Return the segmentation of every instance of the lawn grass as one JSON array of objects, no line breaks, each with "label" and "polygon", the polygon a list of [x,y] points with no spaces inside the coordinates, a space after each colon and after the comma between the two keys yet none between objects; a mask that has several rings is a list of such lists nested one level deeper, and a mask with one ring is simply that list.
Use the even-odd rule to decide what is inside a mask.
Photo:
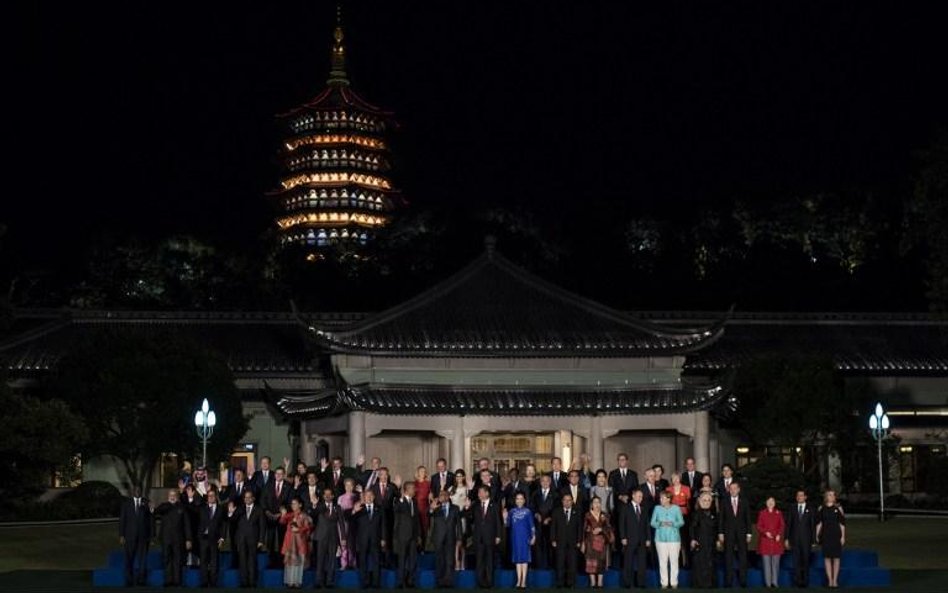
[{"label": "lawn grass", "polygon": [[[0,572],[19,570],[91,570],[105,564],[108,552],[118,547],[116,523],[107,524],[0,528]],[[948,548],[948,519],[901,517],[882,523],[870,518],[850,517],[847,523],[847,547],[874,549],[879,553],[881,566],[896,570],[948,570],[948,555],[942,552]]]}]

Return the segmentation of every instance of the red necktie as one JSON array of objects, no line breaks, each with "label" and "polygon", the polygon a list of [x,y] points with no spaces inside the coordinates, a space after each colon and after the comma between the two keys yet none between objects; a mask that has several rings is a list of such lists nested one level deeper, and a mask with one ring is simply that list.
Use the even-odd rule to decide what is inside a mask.
[{"label": "red necktie", "polygon": [[279,499],[279,497],[281,492],[282,482],[277,482],[276,490],[276,494]]}]

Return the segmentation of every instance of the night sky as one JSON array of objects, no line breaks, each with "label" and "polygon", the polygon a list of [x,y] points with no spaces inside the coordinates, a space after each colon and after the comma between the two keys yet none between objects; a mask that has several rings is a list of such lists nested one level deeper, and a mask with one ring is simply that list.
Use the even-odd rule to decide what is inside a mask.
[{"label": "night sky", "polygon": [[[550,238],[585,247],[605,270],[622,238],[614,223],[639,215],[678,217],[736,199],[761,200],[798,193],[860,189],[895,198],[910,191],[916,156],[946,123],[945,4],[850,2],[350,2],[343,3],[349,73],[354,89],[371,102],[393,110],[401,126],[394,140],[395,180],[414,208],[474,217],[493,206],[537,213]],[[311,1],[235,3],[23,3],[6,19],[7,69],[7,170],[1,221],[9,227],[3,251],[24,266],[79,266],[90,244],[104,233],[155,238],[185,232],[228,247],[253,250],[272,219],[264,192],[276,187],[279,132],[273,117],[319,93],[327,77],[335,3]]]}]

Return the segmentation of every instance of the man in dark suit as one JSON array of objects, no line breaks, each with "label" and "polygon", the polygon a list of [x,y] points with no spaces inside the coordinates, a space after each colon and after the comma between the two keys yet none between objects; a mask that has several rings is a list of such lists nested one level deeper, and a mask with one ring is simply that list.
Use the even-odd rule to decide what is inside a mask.
[{"label": "man in dark suit", "polygon": [[275,477],[274,473],[271,469],[271,459],[267,456],[263,456],[260,461],[260,468],[252,474],[250,482],[255,494],[255,498],[259,502],[263,492],[271,486]]},{"label": "man in dark suit", "polygon": [[305,482],[297,489],[296,494],[303,502],[303,508],[309,515],[319,503],[321,499],[322,492],[317,480],[317,474],[313,471],[307,471],[305,478]]},{"label": "man in dark suit", "polygon": [[442,490],[429,511],[431,528],[431,543],[434,549],[436,561],[436,577],[437,585],[441,587],[452,587],[454,578],[454,565],[456,546],[460,538],[460,509],[451,503],[449,490]]},{"label": "man in dark suit", "polygon": [[397,564],[396,583],[399,588],[414,588],[414,581],[418,549],[421,543],[420,522],[419,511],[414,499],[415,491],[414,482],[405,482],[402,487],[402,496],[394,502],[393,512],[394,514],[392,538],[393,551],[397,558]]},{"label": "man in dark suit", "polygon": [[206,502],[199,507],[197,532],[200,561],[200,582],[202,587],[216,587],[219,569],[219,551],[224,541],[224,524],[225,510],[223,505],[219,504],[217,490],[213,488],[207,492]]},{"label": "man in dark suit", "polygon": [[291,484],[285,480],[285,468],[279,466],[273,472],[273,480],[270,481],[270,485],[260,492],[260,503],[263,508],[267,518],[267,532],[265,544],[270,553],[271,560],[275,560],[280,554],[286,526],[279,524],[280,510],[289,508],[290,501],[293,497],[295,490]]},{"label": "man in dark suit", "polygon": [[561,488],[559,493],[561,499],[566,494],[570,494],[574,509],[583,514],[586,510],[586,506],[588,503],[588,496],[581,482],[580,472],[577,470],[571,470],[568,475],[568,483]]},{"label": "man in dark suit", "polygon": [[437,500],[443,490],[448,490],[454,486],[455,482],[454,472],[448,470],[445,458],[439,458],[436,462],[436,470],[431,477],[430,500],[432,503]]},{"label": "man in dark suit", "polygon": [[384,511],[375,502],[375,491],[367,488],[362,495],[362,500],[355,503],[353,510],[352,519],[355,525],[356,538],[355,543],[361,588],[376,588],[380,587],[381,561],[381,549],[387,545],[387,535],[385,531]]},{"label": "man in dark suit", "polygon": [[552,488],[550,475],[545,474],[540,477],[540,486],[535,492],[530,506],[534,513],[536,531],[536,553],[535,566],[539,569],[548,569],[551,563],[552,550],[551,543],[551,533],[552,513],[559,503],[559,493]]},{"label": "man in dark suit", "polygon": [[337,456],[332,458],[331,464],[324,469],[320,480],[328,487],[332,488],[335,496],[339,496],[345,491],[344,480],[351,477],[354,481],[358,481],[358,473],[354,468],[344,466],[342,457]]},{"label": "man in dark suit", "polygon": [[369,468],[364,468],[358,476],[357,484],[361,486],[363,491],[373,488],[378,479],[379,471],[382,466],[380,457],[371,457]]},{"label": "man in dark suit", "polygon": [[155,508],[154,514],[161,518],[161,546],[164,571],[164,582],[166,586],[180,586],[182,582],[182,567],[184,563],[184,552],[192,548],[190,520],[187,508],[181,503],[179,491],[174,487],[168,491],[168,500]]},{"label": "man in dark suit", "polygon": [[[473,502],[477,502],[478,497],[477,490],[480,485],[491,483],[496,485],[499,490],[501,480],[499,474],[491,469],[491,463],[488,458],[483,457],[478,460],[477,469],[472,475],[473,484],[469,496]],[[490,482],[484,479],[483,474],[486,470],[490,476]],[[493,487],[492,490],[492,500],[497,500],[494,496]]]},{"label": "man in dark suit", "polygon": [[481,485],[477,491],[478,502],[470,505],[469,511],[476,557],[477,582],[481,588],[488,588],[493,586],[494,560],[494,554],[500,542],[503,531],[503,523],[500,511],[500,504],[491,500],[489,486]]},{"label": "man in dark suit", "polygon": [[242,587],[255,587],[257,583],[257,565],[256,556],[257,550],[264,549],[264,539],[266,532],[266,520],[263,510],[260,505],[255,503],[255,496],[252,490],[248,488],[243,490],[243,505],[239,506],[232,501],[228,503],[228,517],[236,545],[236,553],[239,557],[239,569],[240,583]]},{"label": "man in dark suit", "polygon": [[617,456],[617,463],[618,467],[610,472],[608,476],[608,484],[612,489],[614,497],[616,501],[615,507],[617,512],[617,521],[621,520],[620,515],[626,508],[630,499],[631,492],[638,487],[637,475],[635,471],[628,467],[628,457],[626,453],[619,453]]},{"label": "man in dark suit", "polygon": [[[125,586],[144,585],[146,581],[147,557],[149,543],[151,536],[152,514],[149,502],[141,496],[141,489],[134,485],[131,489],[131,496],[124,501],[120,509],[119,538],[120,544],[124,545],[125,557]],[[137,570],[134,569],[137,561]]]},{"label": "man in dark suit", "polygon": [[637,489],[632,491],[631,499],[620,515],[619,536],[623,548],[622,579],[622,586],[629,589],[633,584],[633,567],[635,574],[635,586],[642,588],[646,587],[646,574],[647,552],[651,545],[651,534],[649,520],[642,503],[643,499],[643,492]]},{"label": "man in dark suit", "polygon": [[515,498],[518,493],[522,493],[527,501],[529,500],[528,484],[520,479],[518,468],[511,468],[508,473],[508,482],[502,489],[502,499],[504,503],[504,508],[511,509],[515,507]]},{"label": "man in dark suit", "polygon": [[335,502],[334,490],[328,486],[324,486],[323,490],[322,501],[316,506],[311,515],[314,523],[314,539],[316,554],[316,563],[315,584],[317,588],[322,586],[333,587],[335,583],[336,555],[339,544],[339,523],[342,519],[342,510]]},{"label": "man in dark suit", "polygon": [[554,509],[552,516],[551,543],[555,551],[556,563],[556,586],[570,588],[574,587],[577,568],[577,558],[583,539],[584,519],[583,514],[574,503],[569,493],[563,493],[561,500],[561,506]]},{"label": "man in dark suit", "polygon": [[698,497],[701,481],[703,477],[703,473],[697,470],[695,460],[692,456],[685,459],[685,469],[681,473],[681,481],[682,485],[687,486],[691,491],[693,499]]},{"label": "man in dark suit", "polygon": [[729,487],[729,494],[722,502],[721,506],[722,510],[719,516],[719,539],[723,544],[724,548],[725,586],[729,587],[733,585],[735,558],[736,553],[738,579],[741,587],[746,587],[747,581],[747,553],[754,526],[751,521],[749,504],[745,497],[741,496],[739,483],[732,481]]},{"label": "man in dark suit", "polygon": [[726,463],[721,466],[721,475],[714,486],[715,493],[718,501],[718,510],[719,514],[724,510],[723,501],[730,496],[730,484],[737,481],[734,475],[733,467]]},{"label": "man in dark suit", "polygon": [[643,499],[642,503],[644,508],[648,514],[649,518],[654,507],[660,505],[660,498],[661,490],[656,482],[654,470],[650,468],[645,471],[645,481],[639,487],[643,494]]},{"label": "man in dark suit", "polygon": [[558,491],[568,483],[567,473],[563,471],[561,458],[557,457],[553,457],[551,460],[551,470],[549,474],[551,477],[551,485],[554,490]]},{"label": "man in dark suit", "polygon": [[371,489],[375,494],[376,505],[384,511],[383,518],[385,525],[384,531],[389,537],[389,544],[382,549],[381,564],[385,567],[391,567],[391,552],[392,548],[390,537],[393,529],[394,515],[394,502],[400,495],[398,487],[391,482],[388,468],[383,466],[379,468],[376,482]]},{"label": "man in dark suit", "polygon": [[482,469],[479,473],[476,481],[477,487],[473,490],[474,494],[473,497],[477,498],[477,491],[482,485],[488,488],[491,501],[500,504],[502,497],[502,489],[499,479],[495,479],[494,475],[495,474],[488,469]]},{"label": "man in dark suit", "polygon": [[807,496],[805,491],[801,489],[796,492],[796,503],[787,512],[786,525],[787,525],[785,541],[787,546],[791,552],[794,569],[794,585],[798,587],[807,587],[809,580],[810,554],[812,546],[815,545],[815,522],[816,514],[812,507],[807,503]]},{"label": "man in dark suit", "polygon": [[[233,503],[238,509],[242,509],[244,502],[244,492],[249,491],[253,491],[251,484],[246,478],[243,470],[239,468],[234,470],[234,482],[227,488],[222,496],[222,502],[226,504]],[[231,564],[232,568],[239,569],[239,554],[237,554],[236,529],[229,529],[231,556]]]}]

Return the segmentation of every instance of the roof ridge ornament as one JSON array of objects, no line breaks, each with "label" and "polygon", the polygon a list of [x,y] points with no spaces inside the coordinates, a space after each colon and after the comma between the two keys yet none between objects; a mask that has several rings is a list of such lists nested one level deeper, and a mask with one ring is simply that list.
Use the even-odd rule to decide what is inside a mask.
[{"label": "roof ridge ornament", "polygon": [[347,75],[345,61],[344,33],[342,25],[342,9],[341,4],[337,3],[336,10],[336,26],[333,35],[333,45],[331,55],[331,66],[330,75],[327,81],[328,86],[349,86],[349,81]]}]

